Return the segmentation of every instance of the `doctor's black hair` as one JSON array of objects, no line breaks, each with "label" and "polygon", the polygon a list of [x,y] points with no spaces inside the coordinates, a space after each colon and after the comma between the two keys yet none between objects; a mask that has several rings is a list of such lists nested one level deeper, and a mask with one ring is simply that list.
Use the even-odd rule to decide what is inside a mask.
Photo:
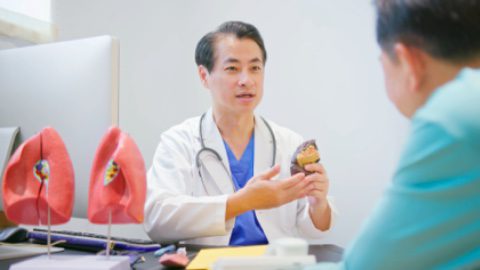
[{"label": "doctor's black hair", "polygon": [[259,32],[256,27],[250,24],[244,22],[238,21],[229,21],[222,24],[214,31],[210,32],[203,36],[197,44],[195,52],[195,60],[197,65],[206,67],[210,73],[213,68],[215,60],[215,42],[218,37],[223,34],[230,34],[235,35],[236,38],[241,39],[250,39],[256,43],[260,48],[262,52],[263,59],[263,64],[265,65],[267,59],[267,55],[263,40]]},{"label": "doctor's black hair", "polygon": [[399,42],[422,50],[434,57],[452,62],[460,62],[480,56],[480,0],[373,0],[377,15],[376,26],[376,34],[378,43],[391,58],[395,59],[395,54],[393,48],[395,43]]}]

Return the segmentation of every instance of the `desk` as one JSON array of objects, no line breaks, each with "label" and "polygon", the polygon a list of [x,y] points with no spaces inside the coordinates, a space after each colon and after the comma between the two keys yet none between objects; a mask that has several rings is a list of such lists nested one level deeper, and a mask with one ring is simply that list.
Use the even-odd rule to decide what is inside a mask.
[{"label": "desk", "polygon": [[[315,255],[317,262],[336,262],[340,261],[342,257],[343,249],[337,246],[333,245],[313,245],[309,247],[309,254]],[[146,260],[144,263],[140,263],[136,264],[134,269],[143,270],[156,270],[167,269],[158,263],[158,259],[153,254],[152,252],[142,254]],[[197,245],[185,245],[189,259],[193,259],[198,252],[202,247]],[[8,269],[11,264],[25,260],[27,258],[22,258],[6,260],[0,260],[0,269]],[[90,255],[92,254],[84,251],[68,250],[67,249],[63,252],[54,254],[53,256],[58,256],[63,254],[74,255]]]}]

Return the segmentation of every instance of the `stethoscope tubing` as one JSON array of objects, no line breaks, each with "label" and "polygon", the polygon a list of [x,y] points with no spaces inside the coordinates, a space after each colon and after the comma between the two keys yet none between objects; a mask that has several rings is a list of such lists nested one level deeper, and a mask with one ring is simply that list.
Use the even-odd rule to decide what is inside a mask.
[{"label": "stethoscope tubing", "polygon": [[[201,149],[197,153],[195,157],[195,161],[198,171],[198,172],[203,184],[203,178],[201,172],[201,168],[202,164],[200,156],[203,152],[208,152],[213,154],[216,158],[222,165],[229,176],[233,182],[232,176],[231,175],[223,162],[221,155],[213,149],[205,146],[203,134],[203,121],[207,113],[203,113],[200,119],[199,128],[200,141],[201,145]],[[274,134],[273,130],[266,120],[262,117],[261,117],[267,128],[271,136],[273,146],[272,161],[272,168],[275,164],[277,150],[277,145],[276,138]]]}]

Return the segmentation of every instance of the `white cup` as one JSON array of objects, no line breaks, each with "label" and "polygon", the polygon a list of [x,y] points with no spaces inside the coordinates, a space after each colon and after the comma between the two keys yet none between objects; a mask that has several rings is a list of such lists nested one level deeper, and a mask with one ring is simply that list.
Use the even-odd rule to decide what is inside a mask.
[{"label": "white cup", "polygon": [[282,238],[276,240],[269,244],[268,249],[267,247],[266,255],[281,256],[301,256],[308,255],[308,244],[305,240],[298,238]]}]

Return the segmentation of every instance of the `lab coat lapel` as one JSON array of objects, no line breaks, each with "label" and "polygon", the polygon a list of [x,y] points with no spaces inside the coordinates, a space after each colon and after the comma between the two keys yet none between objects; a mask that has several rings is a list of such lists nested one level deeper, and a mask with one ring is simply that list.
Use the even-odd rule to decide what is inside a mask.
[{"label": "lab coat lapel", "polygon": [[203,163],[203,164],[215,183],[223,194],[230,194],[234,192],[234,188],[231,177],[230,167],[223,140],[217,127],[213,119],[212,109],[209,109],[206,114],[203,125],[204,139],[205,146],[214,150],[221,156],[222,162],[225,167],[218,161],[209,159],[211,161]]},{"label": "lab coat lapel", "polygon": [[254,175],[261,173],[272,167],[273,151],[274,148],[272,136],[266,125],[261,117],[255,115],[255,144],[254,148],[255,152],[254,169]]}]

